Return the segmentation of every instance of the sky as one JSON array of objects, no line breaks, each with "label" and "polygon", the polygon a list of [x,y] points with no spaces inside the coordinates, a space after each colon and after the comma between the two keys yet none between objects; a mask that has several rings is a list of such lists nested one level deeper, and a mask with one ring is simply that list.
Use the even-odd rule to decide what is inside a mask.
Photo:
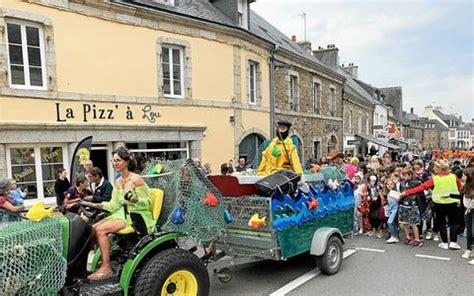
[{"label": "sky", "polygon": [[446,0],[442,1],[393,0],[363,1],[358,0],[332,1],[310,0],[258,0],[250,6],[256,12],[288,36],[296,35],[298,41],[304,40],[304,23],[302,14],[306,12],[306,29],[307,39],[312,42],[312,48],[325,47],[329,44],[335,44],[339,51],[340,64],[353,63],[359,67],[359,79],[377,87],[401,86],[403,93],[403,109],[408,112],[413,106],[416,114],[422,115],[425,106],[431,104],[443,107],[444,113],[456,113],[469,122],[474,115],[474,88],[473,71],[474,43],[473,1]]}]

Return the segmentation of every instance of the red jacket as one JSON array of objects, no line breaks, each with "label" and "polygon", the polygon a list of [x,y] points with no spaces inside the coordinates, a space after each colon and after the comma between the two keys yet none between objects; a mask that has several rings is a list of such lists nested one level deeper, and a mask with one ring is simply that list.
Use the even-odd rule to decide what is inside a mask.
[{"label": "red jacket", "polygon": [[[425,190],[431,189],[434,187],[434,183],[433,178],[430,178],[429,180],[425,182],[414,188],[406,190],[407,191],[403,192],[402,196],[407,196],[419,193],[424,191]],[[456,181],[459,192],[462,188],[463,187],[462,182],[458,179]],[[445,176],[449,175],[449,172],[440,172],[439,176]]]}]

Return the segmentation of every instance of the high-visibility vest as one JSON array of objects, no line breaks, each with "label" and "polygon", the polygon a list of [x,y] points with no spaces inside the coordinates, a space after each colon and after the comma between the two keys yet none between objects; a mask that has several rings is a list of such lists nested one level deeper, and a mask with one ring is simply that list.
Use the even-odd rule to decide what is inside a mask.
[{"label": "high-visibility vest", "polygon": [[455,175],[451,174],[445,176],[434,176],[433,179],[434,183],[434,187],[432,193],[432,198],[434,203],[441,204],[447,204],[456,203],[459,199],[449,198],[450,194],[459,194],[459,191],[457,187],[457,180]]}]

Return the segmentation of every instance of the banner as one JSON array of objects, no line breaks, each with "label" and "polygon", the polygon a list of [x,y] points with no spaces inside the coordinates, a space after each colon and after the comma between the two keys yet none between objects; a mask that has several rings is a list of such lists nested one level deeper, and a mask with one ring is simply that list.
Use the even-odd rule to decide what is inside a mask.
[{"label": "banner", "polygon": [[70,179],[71,185],[74,185],[76,176],[77,176],[84,172],[83,166],[86,160],[90,160],[91,149],[92,141],[92,136],[89,136],[80,141],[75,150],[73,154],[72,162],[70,172]]}]

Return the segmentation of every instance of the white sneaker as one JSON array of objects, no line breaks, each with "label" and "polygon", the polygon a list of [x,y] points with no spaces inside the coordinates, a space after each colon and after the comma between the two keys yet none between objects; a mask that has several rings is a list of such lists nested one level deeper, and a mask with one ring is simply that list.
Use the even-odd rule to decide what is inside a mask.
[{"label": "white sneaker", "polygon": [[465,259],[469,259],[471,257],[472,251],[470,250],[466,250],[462,256],[461,257]]},{"label": "white sneaker", "polygon": [[442,249],[448,250],[449,248],[448,243],[440,243],[439,245],[438,243],[438,247]]},{"label": "white sneaker", "polygon": [[427,232],[426,235],[425,239],[427,240],[431,240],[433,238],[433,234],[431,232]]},{"label": "white sneaker", "polygon": [[468,263],[468,264],[473,265],[474,265],[474,258],[472,261],[471,259]]},{"label": "white sneaker", "polygon": [[386,243],[389,244],[397,243],[398,241],[399,240],[395,237],[390,237],[387,241],[386,239]]},{"label": "white sneaker", "polygon": [[439,240],[439,235],[438,234],[434,234],[433,240],[435,241],[439,241],[440,239]]},{"label": "white sneaker", "polygon": [[449,245],[449,249],[458,250],[462,249],[461,248],[461,246],[455,242],[450,242]]}]

